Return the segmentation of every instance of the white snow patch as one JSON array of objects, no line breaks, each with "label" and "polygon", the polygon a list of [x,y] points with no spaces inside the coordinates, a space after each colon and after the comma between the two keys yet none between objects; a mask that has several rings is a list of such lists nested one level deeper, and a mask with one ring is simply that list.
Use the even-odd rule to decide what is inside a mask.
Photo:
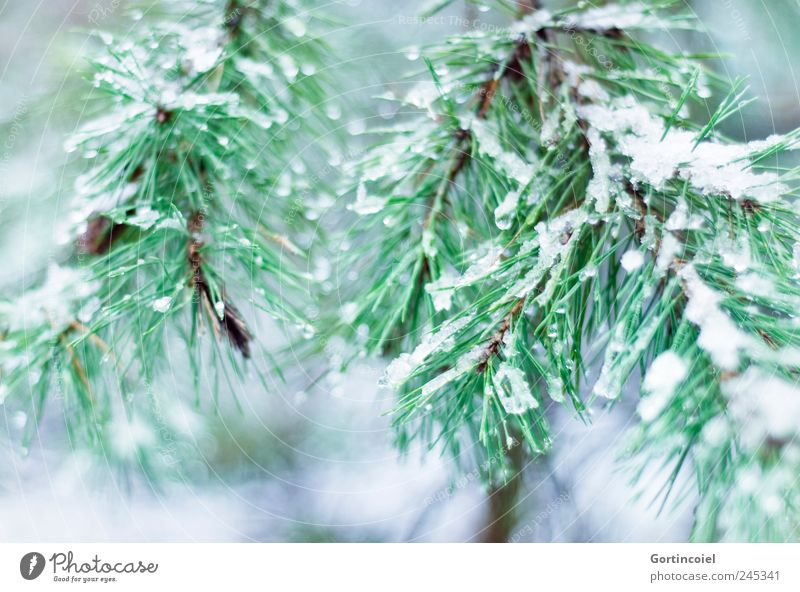
[{"label": "white snow patch", "polygon": [[89,297],[97,287],[97,283],[81,270],[52,264],[48,268],[45,281],[39,288],[27,289],[16,301],[0,302],[0,313],[7,328],[13,331],[26,329],[36,325],[48,324],[55,330],[60,330],[74,320],[78,314],[76,310],[82,300]]},{"label": "white snow patch", "polygon": [[343,304],[340,310],[340,315],[341,319],[344,323],[349,324],[353,323],[356,319],[358,311],[358,307],[357,303],[353,302],[349,302],[344,304]]},{"label": "white snow patch", "polygon": [[688,209],[688,205],[684,199],[679,199],[676,207],[670,215],[666,222],[665,226],[668,231],[689,230],[696,230],[701,228],[704,222],[702,215],[696,213],[690,214]]},{"label": "white snow patch", "polygon": [[739,426],[738,433],[744,445],[751,449],[757,448],[768,438],[784,441],[796,438],[800,430],[800,387],[780,377],[768,374],[760,368],[751,366],[743,375],[723,383],[723,392],[729,401],[729,411]]},{"label": "white snow patch", "polygon": [[608,101],[610,97],[606,90],[602,86],[600,83],[593,79],[588,79],[581,82],[578,86],[578,92],[584,97],[599,102]]},{"label": "white snow patch", "polygon": [[672,233],[666,233],[662,239],[656,262],[656,270],[663,275],[671,266],[675,258],[681,255],[684,246]]},{"label": "white snow patch", "polygon": [[740,353],[744,350],[755,348],[757,344],[752,336],[741,330],[721,308],[722,295],[705,284],[692,264],[688,264],[680,270],[680,277],[683,279],[688,297],[688,302],[685,313],[688,320],[695,324],[700,330],[698,345],[708,353],[715,365],[726,370],[735,370],[740,362]]},{"label": "white snow patch", "polygon": [[657,417],[672,397],[677,387],[685,378],[688,372],[688,365],[681,357],[671,351],[665,351],[652,362],[643,381],[643,389],[647,394],[638,405],[637,410],[643,421],[651,421]]},{"label": "white snow patch", "polygon": [[152,307],[156,312],[162,313],[166,313],[169,309],[172,302],[172,298],[168,296],[164,296],[157,299],[153,302]]},{"label": "white snow patch", "polygon": [[620,151],[630,159],[630,169],[635,181],[647,183],[659,190],[669,179],[680,178],[689,181],[695,189],[706,195],[723,195],[738,200],[750,198],[760,202],[776,201],[789,190],[775,173],[757,173],[752,170],[747,159],[761,144],[727,144],[706,140],[696,146],[696,133],[672,128],[666,134],[663,120],[651,114],[647,106],[637,103],[633,97],[623,97],[608,105],[584,105],[578,108],[579,116],[602,132],[613,135]]},{"label": "white snow patch", "polygon": [[628,272],[632,272],[642,267],[645,261],[643,253],[637,250],[630,250],[623,254],[621,261],[621,266]]},{"label": "white snow patch", "polygon": [[736,279],[736,287],[749,295],[760,296],[769,296],[775,293],[776,288],[772,281],[762,275],[751,271],[738,276]]},{"label": "white snow patch", "polygon": [[597,129],[589,128],[587,135],[590,148],[589,153],[593,174],[587,189],[587,194],[594,201],[596,211],[600,213],[608,212],[611,194],[611,162],[607,146]]},{"label": "white snow patch", "polygon": [[491,157],[495,162],[498,168],[519,185],[523,187],[529,183],[535,174],[535,167],[527,163],[518,155],[503,148],[498,140],[499,134],[490,124],[483,120],[475,119],[471,122],[470,127],[477,141],[478,149],[484,156]]},{"label": "white snow patch", "polygon": [[566,26],[568,30],[574,28],[602,30],[615,29],[656,29],[675,28],[676,22],[667,21],[655,15],[651,9],[643,3],[636,2],[624,4],[611,4],[604,6],[591,8],[587,10],[569,15]]},{"label": "white snow patch", "polygon": [[540,30],[544,27],[553,25],[553,16],[551,12],[545,9],[538,9],[516,22],[511,26],[510,30],[513,35],[518,35],[528,33],[534,33]]},{"label": "white snow patch", "polygon": [[524,373],[519,369],[503,361],[499,366],[493,377],[494,387],[500,401],[506,412],[510,414],[522,414],[528,410],[537,408],[539,404],[532,394]]},{"label": "white snow patch", "polygon": [[221,38],[220,31],[215,27],[179,27],[182,33],[180,42],[185,51],[185,57],[190,70],[195,73],[205,73],[215,66],[222,53]]},{"label": "white snow patch", "polygon": [[[521,298],[526,296],[537,287],[547,273],[557,264],[561,257],[577,239],[579,235],[579,230],[588,219],[586,212],[582,207],[569,211],[547,222],[543,221],[537,224],[535,228],[537,236],[524,244],[520,249],[520,255],[525,254],[539,247],[535,265],[519,280],[515,284],[504,297],[503,301]],[[546,302],[555,286],[551,284],[542,291],[537,300],[540,304]]]},{"label": "white snow patch", "polygon": [[484,355],[484,347],[481,345],[475,347],[459,358],[455,366],[440,374],[436,377],[428,382],[422,387],[421,392],[422,396],[426,397],[431,395],[459,377],[473,369],[481,360]]},{"label": "white snow patch", "polygon": [[362,182],[358,187],[356,193],[356,201],[348,208],[360,215],[369,215],[374,214],[382,210],[386,204],[386,200],[380,197],[368,195],[365,185]]}]

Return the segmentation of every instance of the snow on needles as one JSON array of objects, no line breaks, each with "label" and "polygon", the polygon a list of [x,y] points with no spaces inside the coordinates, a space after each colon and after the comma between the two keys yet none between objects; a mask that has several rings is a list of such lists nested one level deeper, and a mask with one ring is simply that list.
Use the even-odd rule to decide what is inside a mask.
[{"label": "snow on needles", "polygon": [[723,295],[708,286],[701,278],[692,264],[687,264],[679,273],[685,283],[688,296],[688,303],[686,307],[686,318],[700,329],[698,345],[708,353],[715,365],[723,369],[734,370],[739,366],[741,350],[752,349],[758,345],[756,339],[740,329],[720,306]]},{"label": "snow on needles", "polygon": [[472,284],[482,279],[487,278],[499,268],[502,262],[503,248],[493,245],[489,245],[485,247],[485,254],[479,255],[462,276],[444,275],[439,279],[426,285],[426,290],[432,297],[436,311],[449,310],[452,304],[452,297],[455,290]]},{"label": "snow on needles", "polygon": [[642,399],[638,406],[637,410],[643,421],[652,421],[667,404],[673,395],[677,386],[686,378],[688,371],[688,365],[681,357],[671,351],[665,351],[654,360],[648,370],[643,382],[643,389],[648,395]]},{"label": "snow on needles", "polygon": [[478,150],[482,155],[494,159],[496,166],[510,179],[516,182],[522,188],[529,183],[535,174],[535,167],[525,161],[518,155],[503,148],[498,138],[502,137],[501,133],[487,122],[475,118],[469,125],[477,141]]},{"label": "snow on needles", "polygon": [[676,22],[663,19],[656,15],[645,5],[639,2],[626,4],[610,4],[606,6],[591,8],[587,10],[569,15],[566,27],[599,30],[618,29],[622,30],[641,29],[663,29],[677,26]]},{"label": "snow on needles", "polygon": [[410,354],[404,353],[399,356],[387,367],[385,375],[381,382],[382,385],[397,389],[403,385],[420,365],[433,353],[449,351],[455,344],[453,336],[469,323],[472,317],[466,316],[445,323],[435,332],[428,334]]},{"label": "snow on needles", "polygon": [[532,394],[528,383],[522,370],[514,367],[503,361],[494,376],[494,387],[500,401],[506,412],[510,414],[521,414],[528,410],[537,408],[539,404]]},{"label": "snow on needles", "polygon": [[770,141],[778,142],[780,138],[746,144],[730,145],[708,140],[696,145],[697,135],[691,131],[671,129],[665,134],[665,125],[662,119],[653,115],[647,107],[636,102],[635,97],[627,96],[606,105],[590,104],[579,107],[577,114],[600,132],[611,135],[615,140],[619,151],[630,159],[630,170],[635,182],[646,183],[660,190],[668,180],[678,177],[687,180],[700,192],[706,195],[724,195],[737,200],[748,198],[761,202],[775,201],[788,191],[788,187],[779,181],[778,174],[753,172],[746,157],[767,147]]},{"label": "snow on needles", "polygon": [[599,7],[591,7],[585,10],[569,14],[564,17],[559,17],[544,9],[539,9],[526,16],[510,29],[513,34],[536,32],[546,27],[558,27],[570,31],[576,29],[593,30],[600,31],[614,29],[627,30],[642,29],[655,29],[662,30],[672,28],[688,28],[692,25],[686,21],[673,19],[668,20],[658,16],[653,9],[640,2],[623,4],[611,4]]},{"label": "snow on needles", "polygon": [[740,426],[738,431],[742,442],[748,449],[755,450],[768,438],[780,441],[785,441],[795,438],[800,432],[800,387],[778,376],[771,375],[756,367],[750,367],[741,375],[723,384],[723,392],[729,402],[729,410],[733,418]]},{"label": "snow on needles", "polygon": [[25,330],[33,326],[47,323],[51,325],[54,331],[60,331],[76,318],[76,309],[80,301],[90,296],[97,287],[97,283],[90,280],[85,272],[78,269],[51,264],[48,269],[46,279],[40,288],[26,290],[15,302],[0,302],[0,315],[11,331]]},{"label": "snow on needles", "polygon": [[[538,254],[535,265],[528,271],[526,275],[516,282],[502,300],[505,301],[525,297],[538,286],[547,274],[556,266],[563,256],[577,241],[580,228],[588,221],[588,216],[584,208],[575,208],[547,222],[539,222],[535,228],[537,236],[523,245],[520,250],[520,256],[538,247]],[[555,278],[551,278],[544,290],[537,297],[537,301],[540,305],[546,302],[555,286]]]},{"label": "snow on needles", "polygon": [[645,260],[644,255],[641,251],[635,250],[630,250],[623,254],[621,261],[621,265],[627,272],[631,272],[643,267]]}]

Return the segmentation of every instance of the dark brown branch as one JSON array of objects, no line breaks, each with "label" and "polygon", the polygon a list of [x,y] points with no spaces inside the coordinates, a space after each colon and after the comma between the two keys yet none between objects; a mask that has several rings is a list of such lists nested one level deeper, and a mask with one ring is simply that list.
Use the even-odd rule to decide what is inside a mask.
[{"label": "dark brown branch", "polygon": [[[115,223],[107,217],[100,214],[96,214],[88,220],[87,228],[77,239],[77,247],[80,253],[95,255],[102,255],[109,252],[115,241],[130,227],[124,223]],[[140,165],[133,170],[128,179],[128,183],[134,183],[140,179],[144,171],[144,167]],[[127,215],[133,215],[137,211],[134,207],[127,211]]]},{"label": "dark brown branch", "polygon": [[477,366],[476,371],[480,374],[484,372],[491,358],[498,354],[502,342],[514,319],[523,309],[526,298],[524,297],[519,299],[512,309],[507,313],[499,327],[488,344],[481,358],[481,362]]},{"label": "dark brown branch", "polygon": [[123,223],[115,223],[107,217],[101,216],[97,216],[89,220],[87,228],[80,236],[77,242],[78,248],[81,253],[93,255],[101,255],[105,254],[110,250],[114,243],[129,227]]},{"label": "dark brown branch", "polygon": [[201,251],[203,243],[200,237],[204,224],[204,215],[198,212],[191,217],[188,223],[188,229],[191,236],[188,247],[188,259],[192,275],[191,280],[196,299],[208,313],[214,323],[212,327],[217,335],[224,334],[230,343],[241,353],[244,358],[249,358],[251,354],[250,342],[254,339],[238,310],[228,299],[223,287],[220,291],[219,297],[223,305],[222,319],[214,306],[214,298],[209,284],[203,270],[203,257]]},{"label": "dark brown branch", "polygon": [[225,6],[224,25],[231,40],[237,38],[240,33],[244,14],[244,6],[243,8],[238,0],[229,0]]}]

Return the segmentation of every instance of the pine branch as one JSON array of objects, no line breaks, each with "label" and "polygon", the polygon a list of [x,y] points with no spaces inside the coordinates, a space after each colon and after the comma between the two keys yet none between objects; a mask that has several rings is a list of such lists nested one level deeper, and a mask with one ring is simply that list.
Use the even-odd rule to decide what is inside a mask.
[{"label": "pine branch", "polygon": [[[798,216],[791,206],[799,173],[767,163],[798,145],[798,132],[746,144],[729,143],[716,129],[744,96],[737,84],[705,126],[690,119],[692,105],[703,105],[716,79],[686,55],[672,55],[646,43],[634,32],[693,26],[690,19],[646,4],[634,3],[552,13],[541,8],[521,17],[508,31],[467,33],[427,52],[436,93],[424,99],[412,91],[405,101],[424,108],[427,116],[390,131],[389,139],[402,147],[396,157],[378,146],[360,168],[362,194],[353,207],[367,226],[376,218],[392,221],[401,231],[377,234],[364,248],[381,256],[407,252],[419,240],[409,211],[431,185],[407,186],[417,171],[436,171],[448,134],[461,133],[469,155],[441,173],[448,181],[454,168],[463,187],[448,182],[447,227],[427,236],[427,286],[412,293],[423,302],[387,298],[394,276],[379,275],[362,292],[377,295],[355,318],[385,337],[385,319],[410,320],[401,328],[403,353],[389,366],[384,383],[398,390],[397,420],[402,445],[417,437],[448,446],[457,456],[464,441],[477,440],[485,447],[484,458],[496,458],[518,431],[535,454],[546,450],[550,442],[545,417],[545,396],[556,404],[569,399],[578,412],[603,400],[613,401],[642,375],[641,423],[629,448],[643,464],[665,455],[675,465],[665,499],[686,462],[694,464],[701,496],[696,527],[697,537],[755,540],[796,538],[800,517],[777,518],[797,507],[792,487],[778,477],[797,469],[792,444],[800,419],[778,424],[771,406],[795,410],[798,342],[791,327],[800,307],[800,286],[797,281]],[[746,468],[773,476],[765,492],[738,492],[739,473]],[[472,116],[466,107],[475,88],[482,98]],[[429,313],[409,319],[397,312],[411,306]],[[597,369],[600,375],[587,393],[580,382]],[[475,84],[489,66],[494,76]],[[432,202],[438,217],[444,202]],[[494,217],[495,226],[475,224]],[[498,65],[496,55],[511,56]],[[599,369],[590,361],[600,355]]]},{"label": "pine branch", "polygon": [[278,320],[301,324],[306,275],[296,266],[299,251],[285,235],[302,229],[302,216],[289,216],[308,187],[297,152],[324,118],[303,113],[328,95],[327,81],[312,75],[320,68],[324,47],[308,30],[320,24],[300,3],[195,0],[159,4],[150,13],[158,16],[138,27],[130,39],[118,42],[103,34],[108,51],[93,64],[95,92],[86,109],[98,115],[79,129],[66,145],[69,152],[81,153],[90,168],[78,176],[70,217],[78,251],[61,257],[62,265],[52,267],[41,285],[16,300],[0,302],[0,327],[5,339],[0,368],[5,394],[31,414],[31,435],[55,384],[61,394],[73,441],[156,472],[167,469],[155,454],[169,434],[154,407],[152,386],[160,377],[175,339],[185,339],[192,374],[184,382],[197,388],[217,370],[227,378],[230,368],[240,373],[243,361],[200,339],[196,321],[206,318],[214,336],[247,361],[258,343],[234,301],[246,300]]},{"label": "pine branch", "polygon": [[525,297],[519,299],[514,306],[504,318],[499,328],[488,344],[476,369],[479,374],[483,373],[486,369],[492,357],[499,354],[506,334],[510,328],[512,323],[515,318],[523,309],[525,302]]}]

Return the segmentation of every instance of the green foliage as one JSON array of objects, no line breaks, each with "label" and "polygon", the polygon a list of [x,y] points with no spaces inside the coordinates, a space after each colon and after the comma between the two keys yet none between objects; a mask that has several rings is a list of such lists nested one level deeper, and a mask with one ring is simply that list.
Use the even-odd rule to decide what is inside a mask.
[{"label": "green foliage", "polygon": [[[783,167],[782,153],[797,147],[797,133],[746,144],[731,143],[718,132],[718,124],[747,105],[738,81],[703,127],[692,118],[708,108],[709,84],[721,85],[695,56],[669,53],[647,42],[645,32],[693,27],[691,19],[658,5],[631,4],[552,13],[529,5],[508,29],[470,31],[424,51],[430,76],[402,100],[419,114],[382,133],[384,140],[361,161],[354,175],[356,233],[370,237],[352,261],[361,262],[363,282],[353,287],[349,322],[369,327],[368,351],[402,352],[388,368],[384,382],[399,392],[395,418],[401,446],[418,437],[432,447],[442,444],[456,455],[477,450],[478,462],[496,457],[522,437],[533,454],[545,453],[551,445],[546,415],[551,404],[568,404],[581,419],[599,404],[611,405],[628,386],[642,385],[641,424],[631,436],[627,454],[643,468],[666,462],[673,470],[662,500],[687,464],[701,497],[694,531],[697,539],[788,540],[798,538],[797,474],[800,389],[794,386],[798,370],[798,217],[793,200],[799,171]],[[505,479],[503,467],[486,476],[496,483]]]},{"label": "green foliage", "polygon": [[[722,81],[704,66],[709,56],[671,53],[651,41],[660,32],[697,26],[669,2],[635,2],[550,12],[536,1],[497,1],[489,5],[514,19],[511,25],[465,32],[427,49],[419,83],[399,101],[404,111],[394,126],[369,131],[381,138],[350,171],[347,189],[355,219],[338,261],[346,272],[340,316],[303,350],[329,350],[348,334],[361,355],[393,354],[383,382],[398,393],[394,417],[401,449],[416,439],[460,458],[471,454],[492,488],[509,479],[509,451],[543,455],[553,446],[547,411],[562,404],[581,421],[638,388],[638,424],[628,435],[624,456],[636,479],[657,465],[670,472],[658,501],[665,507],[699,493],[693,537],[697,540],[797,540],[800,521],[797,474],[800,469],[800,336],[800,227],[795,200],[800,170],[787,164],[800,139],[797,132],[743,144],[725,138],[719,127],[749,105],[743,81]],[[181,459],[186,449],[172,438],[175,397],[163,396],[166,379],[213,397],[247,370],[247,359],[269,356],[255,329],[261,311],[310,335],[306,275],[301,264],[308,241],[306,198],[322,192],[307,164],[324,153],[330,85],[323,77],[325,47],[312,31],[326,24],[299,2],[184,0],[155,5],[131,38],[118,41],[102,33],[107,49],[92,65],[94,88],[84,106],[90,120],[67,143],[76,180],[70,203],[65,254],[15,299],[0,300],[0,396],[28,413],[26,446],[50,399],[60,399],[71,440],[156,473]],[[430,15],[451,2],[435,0],[425,9]],[[720,90],[721,103],[713,104],[711,86]]]},{"label": "green foliage", "polygon": [[73,165],[78,171],[67,234],[78,242],[58,264],[53,264],[40,288],[25,287],[22,298],[3,302],[0,311],[3,391],[29,412],[31,435],[53,391],[62,402],[74,444],[87,443],[113,457],[117,451],[146,463],[143,451],[156,448],[164,436],[152,386],[167,369],[178,373],[176,343],[184,342],[189,366],[178,382],[195,389],[242,371],[246,358],[268,355],[251,327],[260,310],[291,326],[303,324],[307,277],[299,265],[304,255],[288,236],[303,229],[302,208],[289,196],[308,190],[303,139],[318,133],[321,117],[305,113],[324,99],[329,86],[316,76],[325,47],[311,31],[325,24],[297,3],[201,1],[160,4],[130,37],[116,42],[109,34],[98,35],[108,47],[92,64],[94,89],[84,106],[91,119],[68,140],[67,150],[81,156]]}]

